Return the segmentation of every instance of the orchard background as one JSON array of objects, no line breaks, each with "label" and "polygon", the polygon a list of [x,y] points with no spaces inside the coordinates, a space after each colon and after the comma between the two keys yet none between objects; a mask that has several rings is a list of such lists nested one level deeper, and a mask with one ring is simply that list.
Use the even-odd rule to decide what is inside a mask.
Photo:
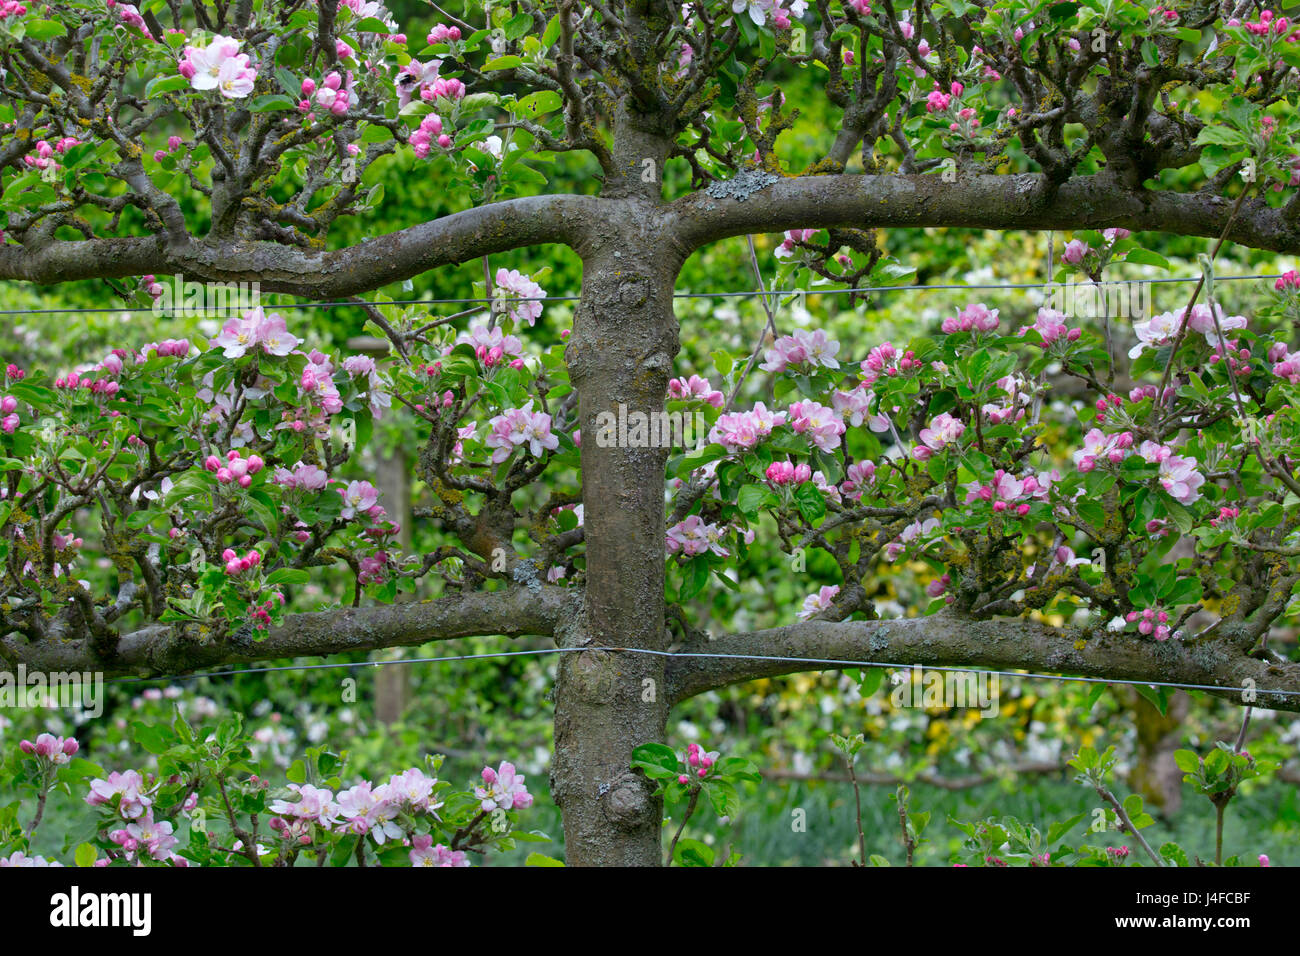
[{"label": "orchard background", "polygon": [[[85,3],[0,4],[0,279],[0,658],[7,673],[93,672],[107,677],[101,714],[54,707],[0,706],[0,863],[87,865],[841,864],[1094,865],[1285,864],[1299,861],[1297,567],[1300,198],[1294,107],[1300,48],[1286,11],[1249,4],[748,2],[228,2]],[[996,717],[945,700],[899,707],[890,670],[870,663],[1084,676],[1094,683],[1001,676]],[[702,450],[601,441],[596,418],[617,409],[703,413],[712,429]],[[1052,289],[1122,282],[1139,315],[1053,309]],[[258,304],[214,309],[212,295],[257,283]],[[200,283],[207,312],[186,308],[185,283]]]}]

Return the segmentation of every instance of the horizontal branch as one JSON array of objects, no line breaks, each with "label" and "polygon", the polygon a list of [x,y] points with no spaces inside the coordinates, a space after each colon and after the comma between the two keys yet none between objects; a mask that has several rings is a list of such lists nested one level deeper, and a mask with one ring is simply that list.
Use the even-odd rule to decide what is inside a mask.
[{"label": "horizontal branch", "polygon": [[590,226],[600,220],[600,199],[571,194],[519,198],[477,207],[363,241],[359,245],[328,251],[308,250],[268,241],[226,239],[170,241],[162,236],[76,240],[47,240],[31,247],[13,244],[0,246],[0,279],[52,284],[79,279],[122,278],[152,274],[183,274],[195,280],[260,283],[260,291],[292,294],[318,300],[334,299],[367,292],[441,266],[463,262],[494,253],[550,243],[581,244]]},{"label": "horizontal branch", "polygon": [[229,640],[200,643],[177,628],[166,624],[148,626],[119,637],[116,656],[108,659],[96,653],[89,639],[30,643],[18,634],[0,638],[0,659],[13,666],[23,663],[29,672],[100,672],[103,676],[181,674],[211,666],[235,666],[249,662],[366,651],[395,646],[408,646],[469,636],[551,635],[573,601],[573,590],[543,585],[536,593],[525,587],[454,595],[427,602],[411,602],[290,615],[261,642]]},{"label": "horizontal branch", "polygon": [[[716,198],[698,191],[668,206],[671,231],[686,253],[725,237],[802,228],[955,227],[1047,230],[1115,227],[1217,238],[1228,221],[1233,200],[1205,192],[1185,193],[1128,189],[1110,174],[1075,177],[1049,192],[1045,176],[1034,174],[960,176],[955,182],[945,182],[941,175],[864,175],[847,174],[779,179],[748,192],[745,198]],[[1300,253],[1300,224],[1255,198],[1245,199],[1226,237],[1245,246],[1291,254]]]},{"label": "horizontal branch", "polygon": [[[810,621],[786,627],[726,636],[688,649],[708,655],[743,655],[747,657],[678,657],[671,660],[667,678],[669,699],[675,703],[710,690],[749,680],[811,670],[836,670],[868,663],[1045,671],[1121,681],[1210,685],[1224,689],[1206,691],[1242,705],[1247,680],[1253,681],[1259,707],[1300,712],[1300,665],[1274,656],[1267,661],[1251,657],[1225,641],[1211,640],[1187,646],[1178,641],[1155,642],[1109,632],[1089,637],[1083,632],[1062,630],[1024,619],[970,620],[945,611],[929,617],[882,621]],[[1290,696],[1270,694],[1265,690],[1285,690]],[[800,660],[850,663],[804,663]]]}]

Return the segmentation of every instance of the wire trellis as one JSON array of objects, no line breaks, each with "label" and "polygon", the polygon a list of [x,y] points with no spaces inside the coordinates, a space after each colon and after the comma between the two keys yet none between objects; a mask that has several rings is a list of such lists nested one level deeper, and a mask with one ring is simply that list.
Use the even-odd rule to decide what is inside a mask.
[{"label": "wire trellis", "polygon": [[[908,670],[918,666],[925,670],[1037,680],[1205,691],[1244,691],[1244,688],[1205,684],[1061,675],[960,666],[762,655],[672,651],[619,647],[583,646],[366,661],[268,666],[151,677],[122,677],[107,679],[105,684],[155,684],[233,676],[304,671],[352,670],[390,666],[545,656],[588,650],[658,656],[667,658],[745,660],[820,666],[805,669],[876,668]],[[828,295],[853,295],[901,292],[951,291],[1044,290],[1044,282],[1016,283],[958,283],[780,290],[750,290],[719,292],[674,292],[673,299],[779,298]],[[491,304],[495,297],[405,299],[382,303],[343,301],[275,304],[270,308],[305,310],[323,308],[356,307],[360,305],[406,306]],[[139,313],[156,311],[150,307],[0,310],[0,315],[45,315]],[[1199,276],[1111,280],[1114,283],[1141,285],[1181,284],[1201,281]],[[1215,282],[1278,280],[1282,274],[1216,275]],[[510,301],[579,302],[577,294],[514,298]],[[1300,697],[1300,690],[1251,688],[1255,696]],[[204,308],[202,312],[221,312],[222,308]]]},{"label": "wire trellis", "polygon": [[[261,667],[158,677],[109,678],[105,683],[156,683],[230,676],[312,670],[357,669],[395,665],[424,664],[517,657],[540,656],[587,651],[637,654],[670,658],[765,661],[777,663],[812,664],[830,668],[881,668],[904,670],[920,667],[924,670],[1004,676],[1014,678],[1168,688],[1211,691],[1244,691],[1244,688],[1220,685],[1060,675],[946,665],[931,665],[824,658],[675,651],[591,645],[435,657],[405,658],[348,663],[331,663]],[[1250,688],[1255,695],[1300,696],[1300,690],[1275,690]]]},{"label": "wire trellis", "polygon": [[[702,299],[842,295],[857,295],[891,292],[1026,290],[1043,290],[1044,282],[1025,283],[939,284],[860,287],[837,289],[749,290],[726,292],[674,292],[673,299]],[[358,307],[362,305],[397,306],[481,304],[486,305],[496,301],[495,297],[435,298],[397,300],[381,303],[342,301],[272,304],[267,307],[277,309],[304,309]],[[0,310],[0,315],[136,314],[156,311],[151,307],[117,307],[113,308],[87,308]],[[1200,281],[1199,277],[1165,277],[1113,280],[1107,284],[1145,285],[1186,283]],[[510,302],[580,302],[579,295],[548,295],[535,297],[511,297]],[[1282,274],[1216,275],[1215,282],[1278,280]],[[242,308],[228,305],[223,307],[203,308],[196,307],[191,311],[214,312]]]}]

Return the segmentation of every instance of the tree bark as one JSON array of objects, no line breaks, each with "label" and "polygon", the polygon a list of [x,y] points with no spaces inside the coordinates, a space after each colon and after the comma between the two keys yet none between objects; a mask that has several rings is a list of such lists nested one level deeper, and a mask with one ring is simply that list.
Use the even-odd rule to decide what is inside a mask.
[{"label": "tree bark", "polygon": [[260,641],[206,640],[190,629],[174,624],[151,624],[119,637],[112,657],[99,652],[89,637],[65,639],[53,634],[39,641],[30,641],[17,632],[5,636],[6,622],[0,615],[0,660],[11,666],[24,665],[28,672],[99,672],[106,678],[128,675],[148,676],[182,674],[213,666],[234,666],[258,661],[337,654],[419,644],[462,637],[492,635],[517,636],[554,634],[577,600],[570,589],[541,584],[536,589],[527,587],[452,594],[434,601],[401,603],[293,614]]},{"label": "tree bark", "polygon": [[646,779],[630,770],[631,751],[639,744],[663,739],[668,707],[664,686],[664,658],[655,655],[610,653],[603,646],[665,650],[664,599],[664,478],[667,448],[602,447],[597,439],[596,416],[625,406],[628,414],[662,412],[673,361],[679,346],[671,295],[682,259],[655,237],[658,221],[650,196],[625,200],[624,214],[609,219],[582,249],[584,268],[582,295],[566,360],[579,397],[586,560],[585,609],[574,629],[556,634],[561,645],[589,648],[581,652],[562,655],[555,693],[555,758],[551,790],[563,813],[567,863],[574,865],[658,865],[660,854],[661,801],[654,798]]},{"label": "tree bark", "polygon": [[[1244,704],[1294,712],[1300,711],[1300,665],[1270,652],[1259,658],[1248,653],[1253,637],[1234,645],[1228,634],[1199,642],[1139,642],[1124,634],[1056,628],[1024,618],[970,619],[942,611],[933,616],[892,620],[834,622],[816,619],[793,625],[722,637],[690,646],[670,661],[667,690],[673,704],[707,691],[751,680],[816,669],[829,670],[866,665],[1023,669],[1075,674],[1121,682],[1168,682],[1213,687],[1205,693]],[[1238,634],[1237,624],[1224,629]]]}]

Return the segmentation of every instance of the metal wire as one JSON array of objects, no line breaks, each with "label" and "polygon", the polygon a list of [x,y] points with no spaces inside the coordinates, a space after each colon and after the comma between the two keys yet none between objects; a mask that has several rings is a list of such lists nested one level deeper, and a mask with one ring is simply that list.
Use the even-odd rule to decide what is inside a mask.
[{"label": "metal wire", "polygon": [[[159,683],[215,677],[308,670],[354,669],[372,667],[548,655],[595,650],[616,653],[629,653],[674,658],[743,660],[788,663],[829,665],[835,667],[909,669],[919,666],[924,670],[970,673],[1065,682],[1079,682],[1211,691],[1242,690],[1234,687],[1159,681],[1147,681],[1059,675],[953,666],[907,664],[884,662],[758,655],[663,651],[648,649],[595,646],[549,648],[424,658],[408,658],[350,663],[329,663],[305,665],[288,665],[158,677],[113,678],[104,683]],[[1255,695],[1300,696],[1300,690],[1271,690],[1254,688]]]},{"label": "metal wire", "polygon": [[[861,287],[841,289],[820,289],[770,290],[765,294],[779,296],[840,295],[891,292],[909,292],[967,290],[1001,290],[1044,289],[1043,282],[1025,283],[951,284]],[[0,315],[39,315],[135,313],[154,312],[150,307],[90,308],[0,310]],[[431,305],[491,304],[496,298],[438,298],[399,300],[383,303],[363,303],[367,305],[398,306]],[[732,292],[674,292],[673,299],[704,299],[760,297],[766,293],[758,290]],[[280,304],[266,306],[275,309],[301,309],[357,307],[362,303],[344,301]],[[1197,282],[1200,276],[1112,280],[1112,284],[1163,284]],[[536,297],[512,297],[509,302],[564,302],[581,300],[578,295],[553,295]],[[1215,281],[1274,280],[1281,278],[1281,274],[1254,274],[1234,276],[1217,276]],[[193,311],[218,312],[223,310],[214,308]],[[226,306],[224,310],[238,309],[238,306]]]}]

